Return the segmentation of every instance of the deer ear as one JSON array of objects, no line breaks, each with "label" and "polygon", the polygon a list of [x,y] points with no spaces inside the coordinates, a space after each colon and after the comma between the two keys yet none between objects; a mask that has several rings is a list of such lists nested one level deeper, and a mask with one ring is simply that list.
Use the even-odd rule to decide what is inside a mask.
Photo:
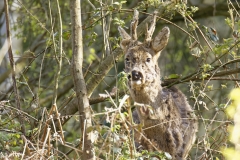
[{"label": "deer ear", "polygon": [[152,41],[151,44],[152,48],[157,52],[162,51],[165,47],[167,45],[170,33],[170,31],[168,27],[164,27],[157,35]]},{"label": "deer ear", "polygon": [[123,28],[119,26],[118,29],[120,34],[122,38],[122,41],[120,43],[121,48],[124,50],[126,49],[131,41],[131,37],[130,36]]}]

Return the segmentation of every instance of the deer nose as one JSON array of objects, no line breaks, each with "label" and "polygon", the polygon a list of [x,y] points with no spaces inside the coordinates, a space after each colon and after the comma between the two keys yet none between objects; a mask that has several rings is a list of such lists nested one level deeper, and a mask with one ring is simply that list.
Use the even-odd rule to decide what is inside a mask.
[{"label": "deer nose", "polygon": [[142,73],[134,70],[133,72],[132,70],[132,79],[133,81],[137,81],[142,79]]}]

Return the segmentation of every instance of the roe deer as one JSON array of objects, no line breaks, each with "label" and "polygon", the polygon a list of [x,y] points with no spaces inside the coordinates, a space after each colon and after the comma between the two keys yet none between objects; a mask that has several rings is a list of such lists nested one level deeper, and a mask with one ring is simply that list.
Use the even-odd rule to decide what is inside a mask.
[{"label": "roe deer", "polygon": [[156,148],[162,151],[167,152],[175,159],[185,159],[195,140],[195,136],[197,129],[197,122],[194,114],[183,93],[174,87],[168,88],[163,88],[161,85],[160,74],[160,70],[158,66],[158,59],[162,50],[167,44],[169,37],[170,31],[168,27],[164,27],[156,36],[153,40],[152,36],[155,29],[156,21],[156,13],[154,13],[150,27],[146,26],[145,41],[142,43],[137,40],[137,33],[136,31],[138,23],[138,11],[135,10],[133,20],[130,27],[130,36],[123,28],[119,27],[118,29],[122,38],[120,45],[125,55],[125,71],[128,75],[128,85],[131,96],[138,106],[136,106],[136,111],[133,112],[133,118],[136,123],[143,123],[143,133],[151,142],[150,144],[143,140],[143,136],[139,141],[144,149],[149,150],[156,150]]}]

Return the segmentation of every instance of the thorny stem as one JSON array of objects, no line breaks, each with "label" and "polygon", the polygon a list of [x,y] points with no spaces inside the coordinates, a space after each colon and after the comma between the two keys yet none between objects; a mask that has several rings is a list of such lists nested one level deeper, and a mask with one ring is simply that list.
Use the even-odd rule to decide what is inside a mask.
[{"label": "thorny stem", "polygon": [[[13,57],[12,49],[12,45],[10,29],[9,15],[8,0],[4,0],[5,7],[5,11],[6,27],[7,33],[8,47],[8,51],[10,63],[12,70],[12,77],[14,90],[15,94],[15,98],[16,104],[18,110],[21,111],[21,109],[19,95],[16,80],[16,68],[15,63]],[[23,117],[21,113],[20,112],[18,117],[21,125],[21,130],[24,136],[25,134],[26,136],[26,129],[25,131],[24,121]]]}]

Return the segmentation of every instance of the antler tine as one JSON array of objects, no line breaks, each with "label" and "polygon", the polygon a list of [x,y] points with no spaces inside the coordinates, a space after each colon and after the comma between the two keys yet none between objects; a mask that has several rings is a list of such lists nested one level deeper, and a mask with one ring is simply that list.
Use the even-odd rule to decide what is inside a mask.
[{"label": "antler tine", "polygon": [[148,30],[148,25],[146,22],[146,29],[145,42],[148,46],[149,45],[151,41],[152,36],[154,32],[156,24],[156,18],[157,14],[156,10],[153,14],[153,16],[151,24],[149,29]]},{"label": "antler tine", "polygon": [[138,23],[139,13],[137,10],[134,10],[133,22],[132,20],[131,24],[131,28],[129,29],[131,29],[130,33],[132,38],[132,40],[137,40],[137,27]]}]

